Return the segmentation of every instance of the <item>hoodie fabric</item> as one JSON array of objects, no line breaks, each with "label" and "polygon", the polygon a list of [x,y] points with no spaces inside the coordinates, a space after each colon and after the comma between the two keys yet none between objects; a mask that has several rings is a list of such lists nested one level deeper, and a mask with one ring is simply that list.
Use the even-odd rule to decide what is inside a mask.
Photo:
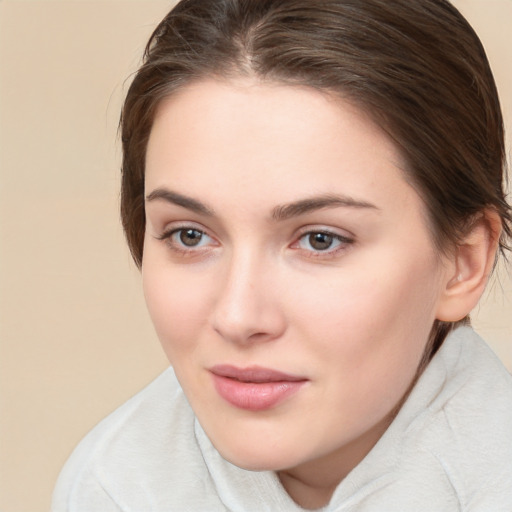
[{"label": "hoodie fabric", "polygon": [[[338,486],[329,504],[321,510],[327,512],[512,512],[512,377],[479,336],[470,327],[461,327],[449,335],[422,375],[391,425],[367,456]],[[196,419],[172,371],[168,369],[146,388],[105,419],[79,444],[63,469],[54,492],[52,512],[263,512],[267,511],[296,512],[303,510],[290,499],[273,472],[251,472],[237,467],[224,460],[212,445]]]}]

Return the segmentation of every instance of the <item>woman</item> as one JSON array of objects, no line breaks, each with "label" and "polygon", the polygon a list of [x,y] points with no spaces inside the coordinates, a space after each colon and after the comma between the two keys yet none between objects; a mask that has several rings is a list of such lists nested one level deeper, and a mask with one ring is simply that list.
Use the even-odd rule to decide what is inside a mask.
[{"label": "woman", "polygon": [[123,146],[122,220],[133,257],[141,269],[149,312],[172,368],[103,422],[80,444],[63,472],[54,496],[54,510],[207,511],[242,511],[322,509],[327,511],[452,510],[510,510],[512,503],[512,378],[469,326],[469,314],[482,294],[500,248],[505,250],[512,220],[503,189],[504,149],[502,120],[494,81],[480,41],[459,13],[444,0],[320,0],[182,0],[159,25],[147,46],[145,60],[128,91],[121,122]]}]

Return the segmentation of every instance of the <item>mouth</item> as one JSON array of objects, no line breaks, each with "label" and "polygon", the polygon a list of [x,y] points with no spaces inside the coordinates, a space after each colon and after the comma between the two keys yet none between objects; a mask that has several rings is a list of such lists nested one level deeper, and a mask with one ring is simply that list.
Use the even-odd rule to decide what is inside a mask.
[{"label": "mouth", "polygon": [[210,369],[217,393],[227,402],[234,407],[251,411],[262,411],[275,407],[299,391],[308,380],[304,377],[293,375],[270,369],[254,366],[246,368],[239,368],[228,365],[217,365]]}]

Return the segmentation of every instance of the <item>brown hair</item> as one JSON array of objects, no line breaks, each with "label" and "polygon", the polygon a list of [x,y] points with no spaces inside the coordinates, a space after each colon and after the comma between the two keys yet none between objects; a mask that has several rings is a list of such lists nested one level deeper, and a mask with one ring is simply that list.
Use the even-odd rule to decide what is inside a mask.
[{"label": "brown hair", "polygon": [[[504,194],[505,164],[503,122],[495,83],[483,48],[476,34],[459,12],[445,0],[183,0],[157,26],[147,45],[143,63],[130,86],[122,113],[121,124],[123,151],[121,209],[122,221],[130,249],[137,266],[142,262],[145,225],[144,202],[144,173],[146,148],[156,110],[162,99],[194,81],[213,76],[224,78],[249,75],[267,80],[308,86],[342,96],[365,110],[399,147],[406,162],[405,176],[422,197],[427,209],[434,240],[440,251],[457,244],[469,222],[479,212],[492,207],[500,216],[504,225],[499,247],[504,248],[511,233],[511,213]],[[433,332],[434,351],[455,324],[436,323]]]}]

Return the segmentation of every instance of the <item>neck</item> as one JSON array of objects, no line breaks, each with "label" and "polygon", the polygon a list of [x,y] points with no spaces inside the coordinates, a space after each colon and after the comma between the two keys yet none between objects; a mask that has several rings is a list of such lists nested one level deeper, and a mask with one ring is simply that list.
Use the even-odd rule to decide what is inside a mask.
[{"label": "neck", "polygon": [[386,430],[392,421],[392,417],[385,417],[382,421],[360,436],[349,443],[326,455],[299,465],[295,467],[277,472],[281,482],[286,491],[293,500],[304,509],[313,510],[320,508],[328,504],[339,483],[358,465],[374,446]]},{"label": "neck", "polygon": [[286,471],[282,471],[278,473],[281,483],[289,495],[298,505],[307,510],[313,510],[318,509],[328,504],[337,485],[330,487],[324,484],[318,485],[313,485],[308,481],[302,480],[298,475],[293,472]]}]

